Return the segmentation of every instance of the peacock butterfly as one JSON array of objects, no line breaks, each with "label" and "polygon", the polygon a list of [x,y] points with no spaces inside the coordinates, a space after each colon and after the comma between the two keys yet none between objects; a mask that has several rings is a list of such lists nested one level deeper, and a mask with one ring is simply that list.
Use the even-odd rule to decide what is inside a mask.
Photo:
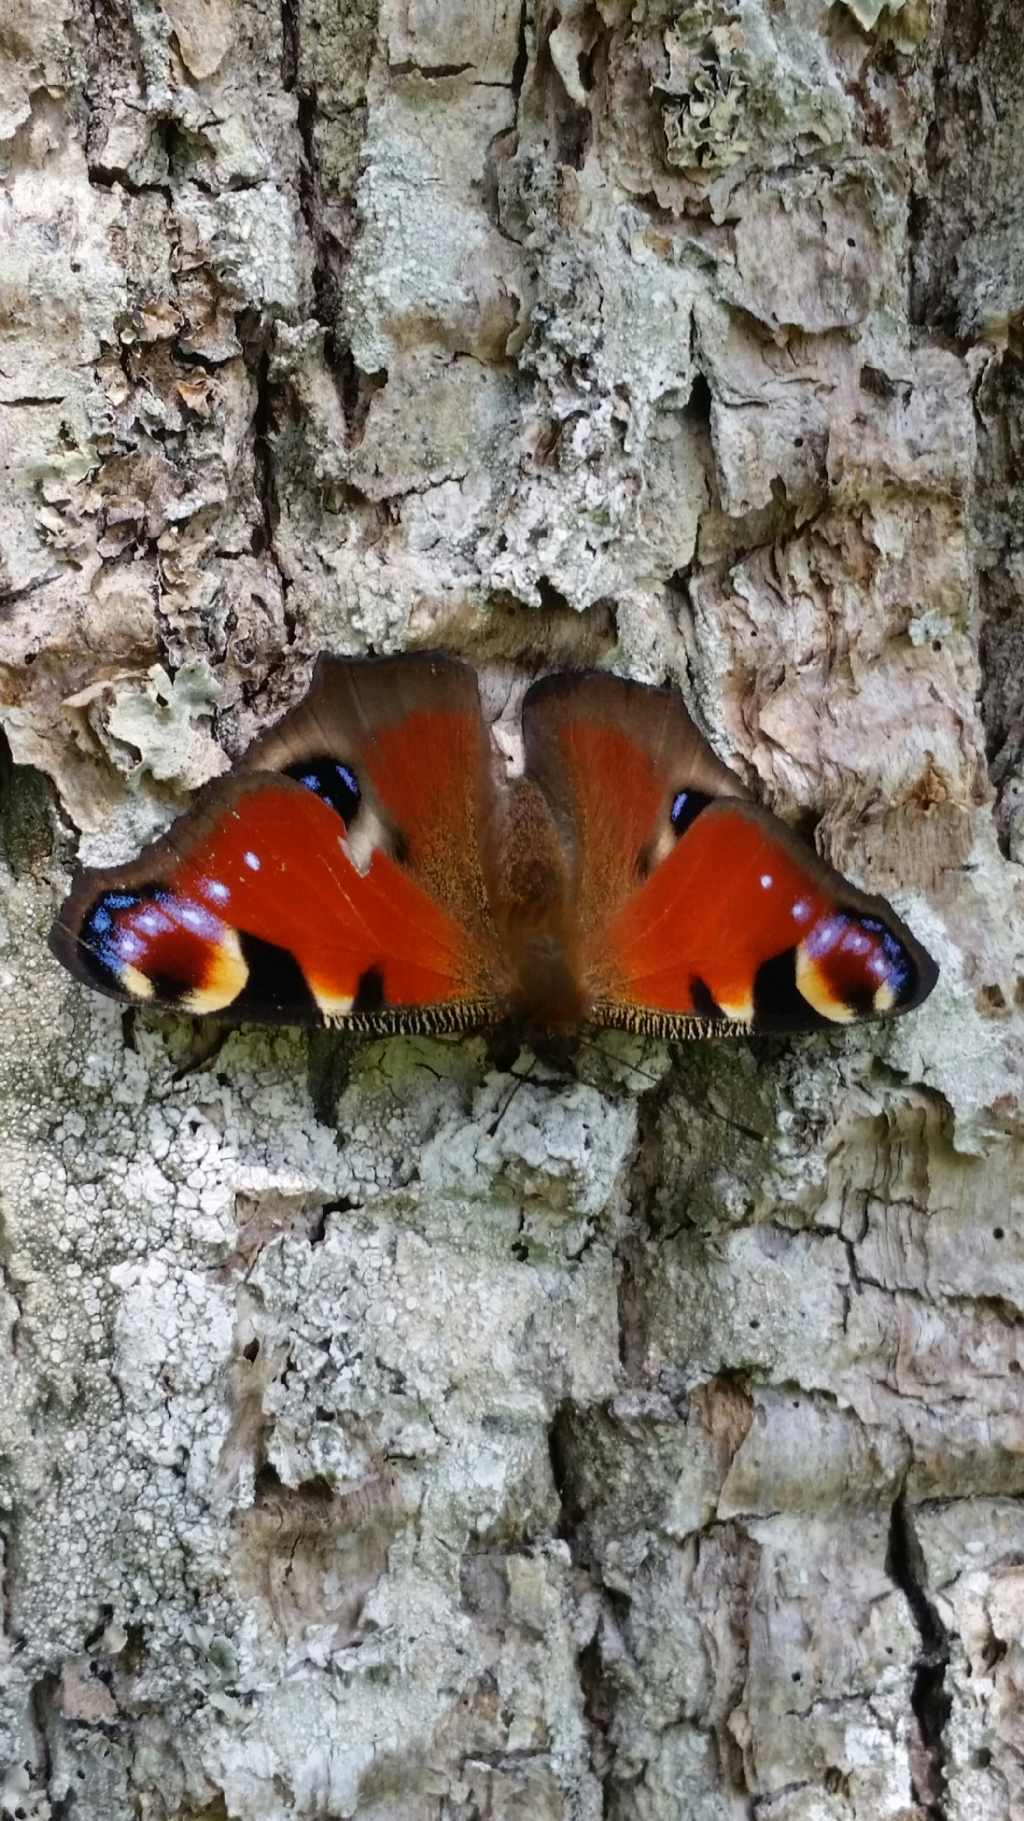
[{"label": "peacock butterfly", "polygon": [[562,672],[533,683],[522,705],[523,770],[506,777],[483,719],[476,672],[454,657],[422,653],[362,660],[319,657],[309,694],[159,839],[125,867],[81,871],[52,931],[52,950],[78,978],[121,1000],[266,1022],[339,1024],[377,1033],[462,1031],[513,1022],[524,1034],[565,1035],[586,1024],[672,1037],[743,1031],[799,1031],[901,1014],[924,1001],[938,978],[935,963],[885,901],[851,885],[762,807],[711,751],[674,693],[598,672]]}]

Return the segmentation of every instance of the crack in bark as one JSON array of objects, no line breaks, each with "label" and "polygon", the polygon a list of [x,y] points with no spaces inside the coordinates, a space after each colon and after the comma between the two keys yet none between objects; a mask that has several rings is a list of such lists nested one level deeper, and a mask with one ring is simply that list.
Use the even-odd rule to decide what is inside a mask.
[{"label": "crack in bark", "polygon": [[24,1645],[24,1640],[14,1629],[14,1585],[15,1569],[14,1558],[16,1515],[11,1511],[7,1528],[0,1528],[0,1542],[3,1551],[2,1636],[13,1649]]},{"label": "crack in bark", "polygon": [[[168,183],[136,181],[119,167],[107,166],[96,161],[87,165],[88,181],[92,187],[111,191],[116,185],[129,196],[140,197],[155,194],[161,196],[170,208],[173,204],[172,188]],[[207,187],[207,193],[216,194]],[[196,185],[201,188],[208,186]]]},{"label": "crack in bark", "polygon": [[580,1514],[572,1498],[572,1476],[570,1427],[573,1408],[571,1400],[563,1400],[556,1408],[547,1431],[548,1451],[553,1483],[559,1502],[559,1522],[553,1534],[569,1543],[572,1551]]},{"label": "crack in bark", "polygon": [[13,1308],[10,1332],[10,1352],[12,1361],[16,1362],[19,1358],[23,1314],[22,1303],[17,1293],[9,1259],[6,1253],[6,1247],[1,1247],[0,1252],[0,1284],[11,1303]]},{"label": "crack in bark", "polygon": [[619,1266],[617,1294],[618,1340],[619,1363],[626,1384],[642,1383],[644,1361],[642,1324],[643,1312],[643,1295],[631,1249],[616,1248],[616,1256]]},{"label": "crack in bark", "polygon": [[0,608],[35,592],[56,580],[65,572],[63,568],[52,568],[18,585],[0,591]]},{"label": "crack in bark", "polygon": [[952,1707],[952,1697],[945,1683],[951,1652],[951,1637],[927,1591],[927,1566],[903,1489],[897,1494],[892,1509],[885,1571],[904,1595],[920,1637],[921,1648],[916,1661],[910,1701],[917,1723],[922,1750],[918,1765],[911,1763],[913,1795],[930,1821],[948,1821],[945,1801],[947,1760],[945,1734]]},{"label": "crack in bark", "polygon": [[[351,448],[361,440],[373,394],[387,382],[387,371],[363,374],[338,330],[344,281],[356,234],[357,210],[352,194],[334,197],[333,206],[347,237],[344,241],[327,221],[316,133],[320,99],[316,83],[302,83],[299,0],[282,0],[282,86],[297,99],[297,123],[300,140],[299,206],[313,250],[313,285],[315,317],[324,330],[324,357],[333,380],[347,428],[346,443]],[[365,104],[348,111],[366,111]]]},{"label": "crack in bark", "polygon": [[[598,1618],[592,1636],[576,1651],[575,1663],[582,1715],[587,1731],[590,1769],[601,1790],[601,1815],[611,1815],[614,1752],[610,1737],[615,1705],[600,1647],[602,1618]],[[553,1482],[559,1501],[559,1521],[554,1534],[568,1545],[574,1569],[586,1568],[580,1545],[579,1530],[585,1516],[574,1489],[572,1423],[578,1408],[570,1398],[558,1404],[548,1428],[548,1449]],[[613,1613],[615,1599],[625,1599],[602,1585],[599,1589],[603,1612]]]},{"label": "crack in bark", "polygon": [[998,553],[998,559],[982,569],[978,579],[981,620],[979,650],[981,681],[980,708],[985,731],[988,772],[996,793],[993,808],[1003,853],[1011,852],[1015,784],[1024,756],[1024,617],[1019,584],[1016,580],[1023,539],[1013,503],[1021,484],[1021,460],[1015,437],[1006,435],[1005,426],[1019,417],[1024,396],[1024,353],[1019,336],[1011,335],[1007,346],[987,360],[972,391],[977,447],[973,516],[978,543]]},{"label": "crack in bark", "polygon": [[521,8],[516,56],[512,70],[510,87],[515,103],[515,123],[518,128],[519,109],[529,61],[528,32],[528,0],[523,0]]},{"label": "crack in bark", "polygon": [[261,351],[255,375],[257,394],[253,423],[254,484],[261,516],[261,527],[254,536],[254,554],[268,554],[274,562],[281,577],[283,591],[287,589],[288,583],[277,558],[274,541],[279,514],[276,482],[270,438],[272,427],[271,387],[269,377],[269,354],[265,346]]},{"label": "crack in bark", "polygon": [[298,83],[299,55],[299,18],[298,14],[299,0],[281,0],[280,16],[281,34],[281,84],[286,93],[296,92]]},{"label": "crack in bark", "polygon": [[[991,1292],[929,1290],[910,1284],[887,1284],[860,1271],[853,1262],[852,1242],[843,1241],[850,1250],[851,1263],[856,1271],[854,1286],[859,1293],[870,1288],[889,1298],[904,1297],[936,1311],[947,1305],[988,1314],[1008,1328],[1020,1327],[1024,1322],[1024,1310],[1010,1299]],[[802,1229],[784,1229],[826,1236],[832,1229],[809,1226]],[[978,1377],[989,1376],[978,1373]]]},{"label": "crack in bark", "polygon": [[63,1821],[68,1814],[68,1796],[54,1798],[50,1787],[54,1768],[50,1739],[50,1725],[56,1711],[56,1698],[59,1682],[54,1674],[45,1674],[31,1686],[30,1709],[32,1725],[38,1744],[38,1769],[43,1791],[49,1799],[51,1821]]},{"label": "crack in bark", "polygon": [[[399,77],[412,74],[418,75],[428,80],[438,80],[461,75],[474,68],[474,64],[467,62],[456,64],[445,64],[434,66],[423,66],[411,60],[407,60],[396,64],[389,65],[389,75]],[[499,86],[485,83],[483,86]]]}]

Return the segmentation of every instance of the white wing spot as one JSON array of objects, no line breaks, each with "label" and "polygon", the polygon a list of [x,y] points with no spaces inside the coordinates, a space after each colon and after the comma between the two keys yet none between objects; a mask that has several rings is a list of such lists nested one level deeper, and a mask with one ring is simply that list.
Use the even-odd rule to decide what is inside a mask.
[{"label": "white wing spot", "polygon": [[261,862],[259,857],[253,850],[247,850],[243,856],[245,865],[254,871],[259,871],[261,867]]},{"label": "white wing spot", "polygon": [[219,920],[202,906],[185,900],[176,907],[176,915],[179,923],[195,933],[212,942],[218,939],[222,927]]}]

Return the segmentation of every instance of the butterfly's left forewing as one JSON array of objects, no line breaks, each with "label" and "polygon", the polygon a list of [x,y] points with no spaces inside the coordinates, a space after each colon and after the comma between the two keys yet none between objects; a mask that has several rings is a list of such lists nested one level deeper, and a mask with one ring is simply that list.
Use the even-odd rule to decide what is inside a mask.
[{"label": "butterfly's left forewing", "polygon": [[131,1001],[285,1023],[349,1022],[376,1029],[455,1029],[493,1022],[502,992],[501,958],[489,927],[475,829],[487,806],[486,742],[474,674],[455,662],[415,655],[404,659],[322,663],[310,695],[247,757],[246,768],[208,788],[200,804],[127,867],[81,873],[55,925],[51,946],[72,972],[108,993]]},{"label": "butterfly's left forewing", "polygon": [[885,901],[863,893],[825,864],[773,816],[747,801],[739,783],[714,757],[674,695],[605,676],[583,674],[530,693],[524,713],[528,764],[554,802],[576,850],[582,988],[594,1023],[670,1035],[732,1030],[799,1031],[894,1015],[922,1002],[937,979],[936,965]]}]

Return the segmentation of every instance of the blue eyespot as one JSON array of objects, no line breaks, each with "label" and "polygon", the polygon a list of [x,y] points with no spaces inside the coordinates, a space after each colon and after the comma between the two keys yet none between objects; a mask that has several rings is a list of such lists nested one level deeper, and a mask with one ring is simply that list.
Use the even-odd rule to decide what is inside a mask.
[{"label": "blue eyespot", "polygon": [[707,795],[693,790],[680,790],[674,796],[670,811],[670,819],[673,830],[677,837],[683,835],[710,800]]},{"label": "blue eyespot", "polygon": [[900,940],[876,918],[862,915],[858,920],[861,928],[876,937],[884,955],[886,964],[884,976],[898,1002],[913,984],[914,970],[909,955]]},{"label": "blue eyespot", "polygon": [[357,776],[353,769],[343,762],[330,758],[312,758],[287,768],[286,774],[315,794],[339,815],[347,827],[356,814],[361,800],[361,792]]},{"label": "blue eyespot", "polygon": [[118,926],[118,913],[136,908],[147,894],[133,891],[108,891],[98,898],[83,920],[80,935],[81,944],[90,953],[92,964],[98,971],[100,976],[116,980],[125,961],[134,958],[125,948],[126,932]]}]

